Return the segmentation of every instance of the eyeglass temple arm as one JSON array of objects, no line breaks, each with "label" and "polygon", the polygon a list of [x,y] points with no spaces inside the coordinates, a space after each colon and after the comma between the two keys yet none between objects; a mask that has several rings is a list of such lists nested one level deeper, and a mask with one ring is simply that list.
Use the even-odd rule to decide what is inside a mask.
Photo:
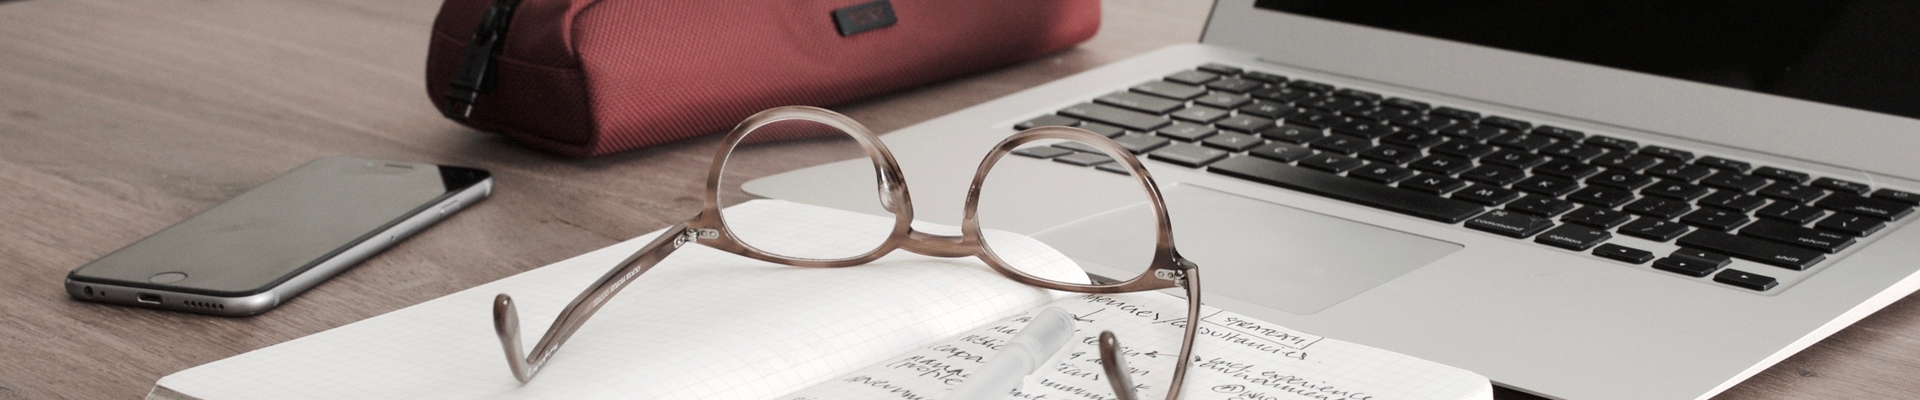
[{"label": "eyeglass temple arm", "polygon": [[519,319],[511,297],[504,293],[497,295],[493,305],[495,331],[500,339],[513,374],[522,383],[528,383],[576,330],[612,297],[681,246],[699,238],[699,231],[686,228],[687,222],[672,226],[650,243],[625,259],[572,301],[558,316],[531,353],[523,353]]},{"label": "eyeglass temple arm", "polygon": [[[1192,360],[1191,352],[1199,321],[1195,320],[1201,315],[1200,290],[1197,275],[1197,269],[1189,268],[1184,271],[1184,284],[1188,298],[1187,321],[1177,364],[1173,374],[1166,399],[1171,400],[1177,399],[1184,383],[1184,379]],[[1098,344],[1104,372],[1118,400],[1135,400],[1139,397],[1133,390],[1133,384],[1117,338],[1111,331],[1103,331],[1099,337]]]}]

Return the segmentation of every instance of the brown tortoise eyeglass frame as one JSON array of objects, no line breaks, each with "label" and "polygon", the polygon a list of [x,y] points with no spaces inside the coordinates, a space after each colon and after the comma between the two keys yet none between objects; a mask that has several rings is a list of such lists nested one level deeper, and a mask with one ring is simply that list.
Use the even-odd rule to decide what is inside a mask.
[{"label": "brown tortoise eyeglass frame", "polygon": [[[567,340],[607,301],[682,245],[695,243],[759,260],[800,267],[835,268],[865,264],[898,249],[934,257],[976,257],[1003,276],[1026,285],[1075,293],[1109,294],[1185,288],[1188,320],[1199,314],[1201,292],[1196,265],[1180,256],[1174,246],[1166,208],[1157,186],[1140,161],[1110,138],[1081,129],[1057,126],[1033,128],[1013,134],[996,145],[979,166],[968,193],[961,236],[935,235],[911,229],[913,207],[901,170],[889,150],[868,128],[844,115],[820,108],[792,106],[765,110],[742,121],[724,139],[709,173],[704,210],[691,219],[673,226],[597,280],[563,310],[530,354],[523,352],[517,312],[510,295],[498,294],[493,303],[494,325],[516,379],[528,383]],[[1150,267],[1140,275],[1119,283],[1093,284],[1067,283],[1032,276],[1008,265],[987,246],[976,213],[982,183],[996,162],[1023,144],[1048,139],[1077,141],[1097,148],[1125,167],[1147,193],[1157,224],[1156,249]],[[722,169],[732,152],[747,135],[766,125],[791,119],[820,123],[849,135],[861,145],[874,164],[881,206],[896,217],[888,239],[869,252],[848,258],[827,260],[789,257],[769,253],[741,242],[723,221],[720,199]],[[1118,343],[1112,332],[1102,332],[1099,339],[1101,364],[1118,399],[1128,400],[1136,398]],[[1188,368],[1198,324],[1189,323],[1185,326],[1176,367],[1165,399],[1177,399]]]}]

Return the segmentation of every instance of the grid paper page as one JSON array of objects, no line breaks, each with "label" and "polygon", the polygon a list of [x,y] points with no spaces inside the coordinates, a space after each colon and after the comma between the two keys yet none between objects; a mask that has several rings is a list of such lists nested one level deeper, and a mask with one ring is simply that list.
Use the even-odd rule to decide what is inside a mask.
[{"label": "grid paper page", "polygon": [[[519,307],[524,343],[530,350],[562,307],[599,276],[660,233],[656,232],[577,257],[377,317],[169,375],[158,382],[162,388],[205,399],[299,398],[629,398],[662,399],[769,398],[837,377],[983,324],[1050,302],[1067,294],[1031,288],[1004,278],[973,258],[943,259],[898,252],[867,265],[830,269],[792,267],[762,262],[696,245],[686,245],[623,291],[586,323],[530,384],[522,385],[511,376],[491,324],[491,300],[496,293],[510,293]],[[810,220],[877,217],[779,201],[754,201],[728,209],[729,215]],[[1055,279],[1086,278],[1068,259],[1043,247],[1024,251],[1021,260],[1037,264]],[[843,234],[839,231],[796,230],[792,234]]]},{"label": "grid paper page", "polygon": [[[1312,335],[1205,306],[1182,399],[1278,400],[1282,399],[1363,400],[1433,399],[1437,400],[1492,399],[1489,380],[1471,372],[1383,350]],[[1112,330],[1119,339],[1138,394],[1145,399],[1162,399],[1176,361],[1179,343],[1186,321],[1184,300],[1160,292],[1113,295],[1080,295],[1051,304],[1075,316],[1078,337],[1009,397],[1019,399],[1114,399],[1101,367],[1095,339],[1101,330]],[[939,400],[968,377],[968,369],[978,367],[1007,339],[1024,327],[1035,309],[843,377],[782,398],[792,400],[840,399]]]}]

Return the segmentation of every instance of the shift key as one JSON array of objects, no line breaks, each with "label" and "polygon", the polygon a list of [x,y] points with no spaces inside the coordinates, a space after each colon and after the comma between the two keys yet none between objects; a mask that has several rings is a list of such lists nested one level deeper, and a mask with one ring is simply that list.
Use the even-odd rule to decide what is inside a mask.
[{"label": "shift key", "polygon": [[1160,116],[1133,111],[1111,106],[1091,103],[1087,103],[1069,107],[1061,110],[1058,114],[1062,115],[1101,122],[1123,127],[1133,131],[1148,132],[1168,123],[1168,119]]},{"label": "shift key", "polygon": [[1700,229],[1679,239],[1678,244],[1687,247],[1693,247],[1717,252],[1752,261],[1798,270],[1804,270],[1823,260],[1825,255],[1818,251],[1797,247],[1781,245],[1771,241],[1748,237],[1743,237],[1706,229]]}]

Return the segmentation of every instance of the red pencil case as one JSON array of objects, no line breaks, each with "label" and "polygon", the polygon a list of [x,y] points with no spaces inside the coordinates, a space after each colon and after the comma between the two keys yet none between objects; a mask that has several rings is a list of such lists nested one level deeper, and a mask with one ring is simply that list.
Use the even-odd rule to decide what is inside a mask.
[{"label": "red pencil case", "polygon": [[574,156],[601,155],[678,140],[726,129],[754,112],[781,105],[832,105],[1035,58],[1068,48],[1091,37],[1099,26],[1099,0],[755,0],[651,1],[627,0],[446,0],[434,23],[426,73],[428,94],[445,115],[472,128],[504,134],[539,148]]}]

